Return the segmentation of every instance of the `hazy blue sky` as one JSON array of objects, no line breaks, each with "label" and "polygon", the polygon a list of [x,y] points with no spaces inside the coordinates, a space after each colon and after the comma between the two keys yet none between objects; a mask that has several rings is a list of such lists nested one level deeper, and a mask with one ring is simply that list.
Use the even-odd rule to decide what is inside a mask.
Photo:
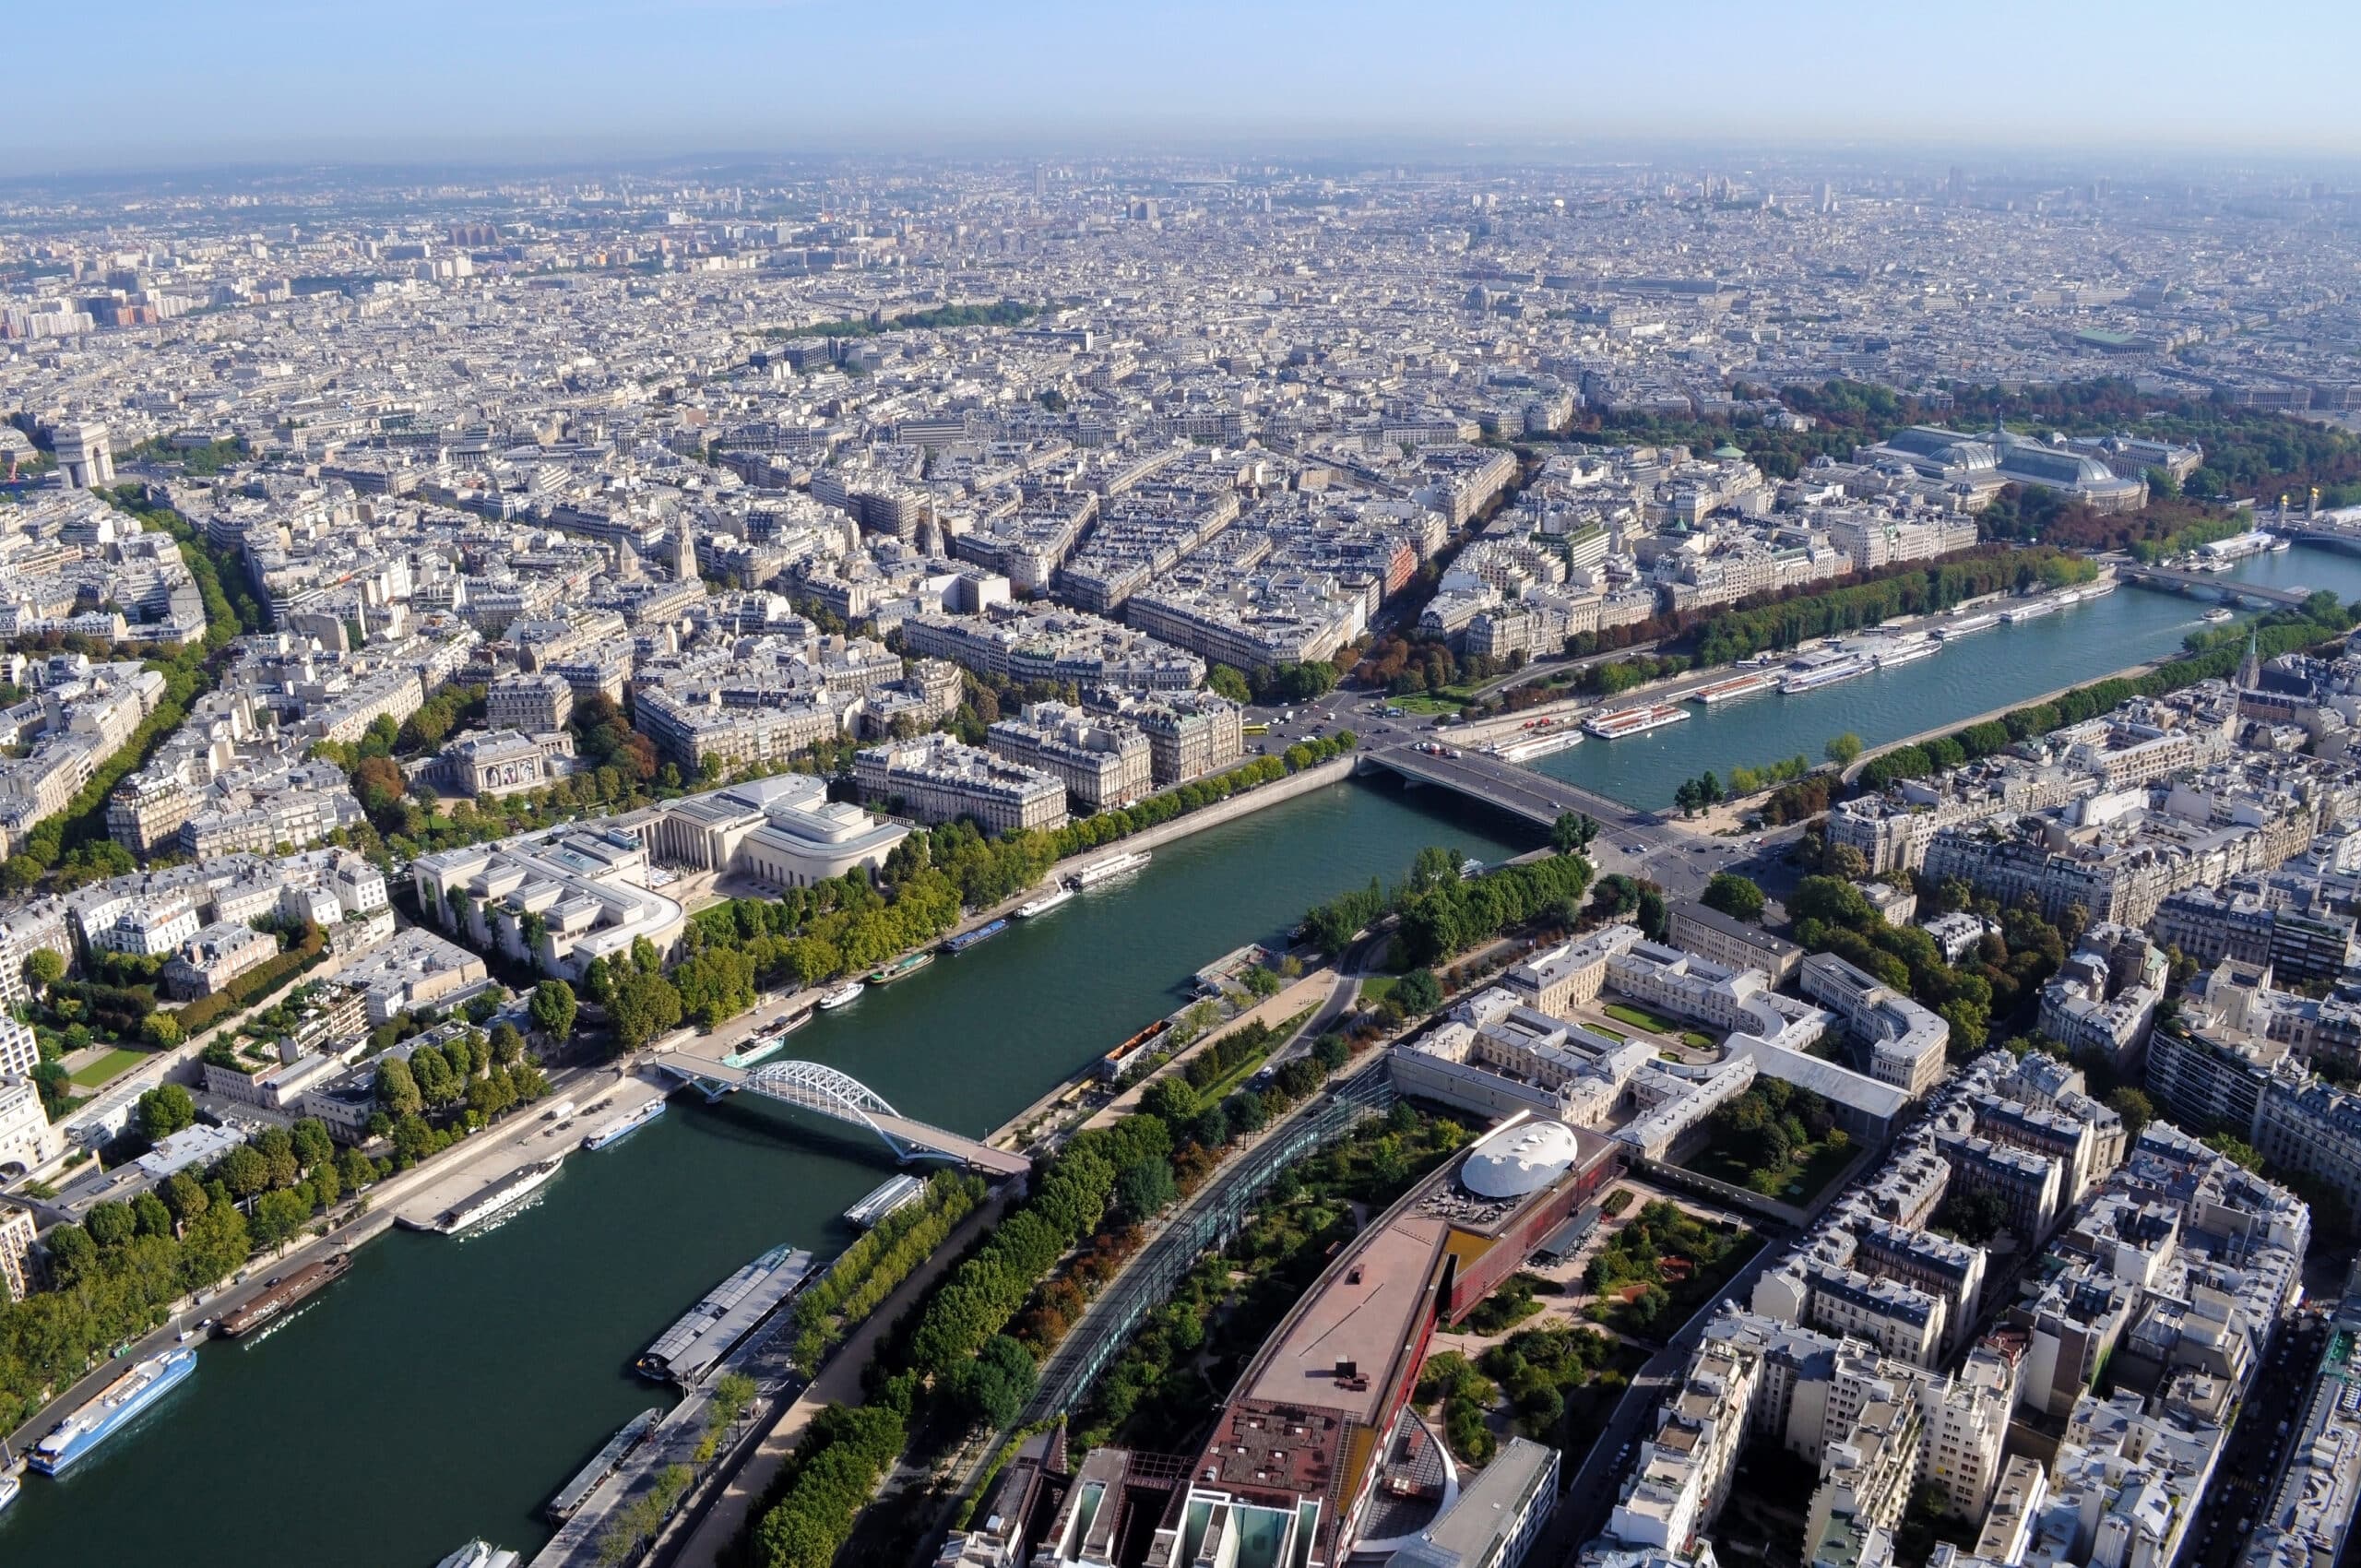
[{"label": "hazy blue sky", "polygon": [[2275,148],[2361,155],[2361,5],[2353,0],[2146,1],[1763,0],[1652,4],[1299,0],[409,0],[397,6],[252,0],[119,0],[90,24],[69,26],[17,58],[0,92],[0,155],[26,172],[107,163],[172,164],[221,155],[274,159],[647,152],[843,143],[1102,145],[1109,137],[1218,141],[1370,132],[1450,136],[1506,132],[1797,143],[1832,140],[2044,148]]}]

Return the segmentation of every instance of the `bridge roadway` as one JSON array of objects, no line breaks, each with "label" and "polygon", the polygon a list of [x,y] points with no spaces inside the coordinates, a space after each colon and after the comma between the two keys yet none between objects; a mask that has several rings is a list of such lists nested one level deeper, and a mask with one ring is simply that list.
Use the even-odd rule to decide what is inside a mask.
[{"label": "bridge roadway", "polygon": [[847,1074],[809,1062],[772,1062],[751,1068],[735,1067],[710,1057],[687,1051],[678,1051],[657,1058],[655,1064],[669,1075],[699,1087],[711,1098],[740,1091],[753,1092],[875,1133],[901,1163],[930,1157],[954,1161],[994,1179],[1024,1176],[1031,1171],[1030,1158],[903,1115]]},{"label": "bridge roadway", "polygon": [[1458,757],[1423,753],[1407,743],[1364,752],[1363,766],[1383,767],[1410,781],[1451,790],[1548,826],[1567,811],[1588,814],[1611,832],[1621,834],[1667,831],[1655,814],[1643,812],[1564,781],[1491,755],[1465,751]]},{"label": "bridge roadway", "polygon": [[2213,593],[2228,600],[2245,600],[2291,607],[2303,605],[2311,591],[2299,588],[2283,588],[2230,580],[2218,576],[2189,573],[2165,568],[2127,564],[2118,567],[2118,574],[2123,580],[2175,589],[2192,594]]},{"label": "bridge roadway", "polygon": [[2265,518],[2260,526],[2295,541],[2350,550],[2361,549],[2361,522],[2349,523],[2329,517],[2306,518],[2290,517],[2284,520]]}]

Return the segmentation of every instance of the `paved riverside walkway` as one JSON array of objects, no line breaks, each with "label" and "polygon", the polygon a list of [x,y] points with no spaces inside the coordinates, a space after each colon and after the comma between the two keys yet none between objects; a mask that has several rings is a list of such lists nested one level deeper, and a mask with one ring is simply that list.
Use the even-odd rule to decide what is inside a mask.
[{"label": "paved riverside walkway", "polygon": [[860,1403],[864,1370],[893,1324],[959,1259],[982,1233],[997,1225],[1014,1194],[1014,1186],[1002,1186],[973,1213],[837,1348],[810,1384],[784,1409],[724,1488],[694,1521],[682,1515],[660,1537],[652,1558],[682,1568],[708,1568],[750,1521],[753,1510],[812,1420],[831,1403]]}]

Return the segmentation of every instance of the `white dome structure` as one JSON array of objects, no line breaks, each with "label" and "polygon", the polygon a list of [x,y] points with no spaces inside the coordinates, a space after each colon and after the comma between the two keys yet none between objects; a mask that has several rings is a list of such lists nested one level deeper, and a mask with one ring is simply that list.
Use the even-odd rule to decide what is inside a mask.
[{"label": "white dome structure", "polygon": [[1556,1120],[1536,1120],[1501,1130],[1480,1144],[1465,1158],[1459,1173],[1460,1182],[1470,1192],[1487,1198],[1519,1198],[1548,1186],[1573,1167],[1581,1157],[1578,1141],[1571,1127]]}]

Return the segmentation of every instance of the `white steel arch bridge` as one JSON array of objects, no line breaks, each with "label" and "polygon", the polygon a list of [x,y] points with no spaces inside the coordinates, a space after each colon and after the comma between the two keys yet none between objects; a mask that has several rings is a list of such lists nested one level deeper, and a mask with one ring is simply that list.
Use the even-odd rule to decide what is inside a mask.
[{"label": "white steel arch bridge", "polygon": [[746,1069],[678,1054],[658,1059],[664,1072],[702,1088],[711,1099],[734,1092],[751,1092],[809,1112],[866,1129],[880,1139],[901,1164],[933,1158],[962,1164],[994,1177],[1023,1175],[1030,1170],[1029,1158],[903,1115],[880,1095],[841,1069],[808,1061],[773,1062]]}]

